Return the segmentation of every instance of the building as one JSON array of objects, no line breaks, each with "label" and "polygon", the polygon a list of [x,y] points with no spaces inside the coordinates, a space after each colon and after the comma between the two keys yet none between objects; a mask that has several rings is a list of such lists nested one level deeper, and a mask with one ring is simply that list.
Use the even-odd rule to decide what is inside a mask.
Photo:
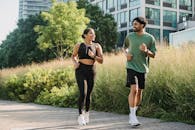
[{"label": "building", "polygon": [[124,44],[122,43],[127,33],[131,32],[132,30],[132,21],[135,17],[140,16],[146,17],[148,21],[148,25],[146,27],[146,31],[154,35],[157,40],[161,42],[170,40],[169,39],[169,34],[178,30],[178,24],[183,22],[184,20],[188,21],[191,17],[195,15],[195,0],[87,0],[90,2],[97,5],[102,9],[104,13],[109,13],[113,15],[118,25],[118,32],[120,33],[119,44],[120,45]]},{"label": "building", "polygon": [[170,45],[174,46],[178,46],[189,43],[193,44],[191,43],[195,44],[195,36],[194,38],[195,31],[195,27],[191,27],[193,28],[190,28],[180,31],[174,33],[170,33],[169,37],[170,43]]},{"label": "building", "polygon": [[40,13],[41,11],[45,11],[49,10],[49,9],[51,5],[51,0],[19,0],[19,19],[25,19],[30,15],[34,15]]}]

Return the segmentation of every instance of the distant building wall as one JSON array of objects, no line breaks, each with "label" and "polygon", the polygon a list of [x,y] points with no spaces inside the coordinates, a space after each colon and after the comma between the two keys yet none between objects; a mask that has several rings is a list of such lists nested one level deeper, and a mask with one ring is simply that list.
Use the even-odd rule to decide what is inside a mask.
[{"label": "distant building wall", "polygon": [[169,37],[170,45],[177,46],[190,42],[193,42],[191,41],[195,42],[195,27],[185,30],[173,33],[170,33]]}]

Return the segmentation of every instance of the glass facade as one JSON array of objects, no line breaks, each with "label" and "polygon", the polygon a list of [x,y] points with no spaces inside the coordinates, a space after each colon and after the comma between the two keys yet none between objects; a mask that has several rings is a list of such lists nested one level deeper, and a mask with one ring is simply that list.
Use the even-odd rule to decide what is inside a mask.
[{"label": "glass facade", "polygon": [[159,25],[160,25],[160,10],[159,9],[155,9],[146,7],[145,11],[146,19],[148,20],[148,24]]},{"label": "glass facade", "polygon": [[192,11],[192,0],[179,0],[179,9],[185,10]]},{"label": "glass facade", "polygon": [[151,34],[155,37],[156,41],[160,41],[160,29],[150,28],[146,28],[146,32],[147,32]]},{"label": "glass facade", "polygon": [[190,19],[192,16],[192,14],[180,12],[179,15],[179,23],[181,23],[186,20],[186,21]]},{"label": "glass facade", "polygon": [[148,4],[160,6],[160,0],[146,0],[146,4]]},{"label": "glass facade", "polygon": [[116,10],[116,6],[117,2],[116,0],[109,0],[107,1],[108,5],[109,12],[114,12]]},{"label": "glass facade", "polygon": [[127,31],[123,31],[119,32],[119,39],[118,46],[121,47],[123,46],[123,43],[125,38],[127,34]]},{"label": "glass facade", "polygon": [[140,8],[135,8],[137,9],[130,10],[129,13],[129,25],[132,26],[132,22],[134,18],[140,16]]},{"label": "glass facade", "polygon": [[163,0],[163,7],[177,8],[177,0]]},{"label": "glass facade", "polygon": [[127,0],[117,0],[117,2],[118,10],[127,8]]},{"label": "glass facade", "polygon": [[[113,15],[118,25],[118,30],[120,34],[119,43],[120,45],[127,33],[132,31],[132,21],[135,17],[140,16],[145,16],[148,21],[148,26],[146,27],[146,31],[155,36],[156,40],[164,40],[168,41],[169,37],[169,33],[174,31],[170,31],[172,30],[177,30],[177,24],[183,22],[183,20],[191,20],[192,16],[193,13],[194,15],[195,7],[195,0],[87,0],[89,1],[93,1],[93,3],[98,5],[104,12],[105,13],[109,13]],[[141,8],[141,2],[142,2],[146,4],[142,6]],[[194,9],[192,8],[192,4],[194,4]],[[179,25],[178,28],[180,27]]]},{"label": "glass facade", "polygon": [[127,11],[123,11],[123,12],[118,13],[117,18],[117,22],[120,28],[128,27],[127,26]]},{"label": "glass facade", "polygon": [[163,41],[168,42],[169,42],[169,34],[173,32],[174,32],[176,31],[168,30],[163,30]]},{"label": "glass facade", "polygon": [[129,6],[132,7],[139,5],[140,5],[140,1],[142,0],[129,0]]},{"label": "glass facade", "polygon": [[163,12],[163,26],[172,27],[176,28],[177,26],[177,13],[175,11],[171,11],[165,10]]}]

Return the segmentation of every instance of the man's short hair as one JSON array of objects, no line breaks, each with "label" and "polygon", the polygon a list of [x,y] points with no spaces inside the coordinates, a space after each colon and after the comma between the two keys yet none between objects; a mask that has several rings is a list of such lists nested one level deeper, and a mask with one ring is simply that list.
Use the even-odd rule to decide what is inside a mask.
[{"label": "man's short hair", "polygon": [[135,21],[139,22],[139,23],[144,25],[144,28],[146,26],[147,22],[147,20],[143,17],[137,17],[133,19],[132,23]]}]

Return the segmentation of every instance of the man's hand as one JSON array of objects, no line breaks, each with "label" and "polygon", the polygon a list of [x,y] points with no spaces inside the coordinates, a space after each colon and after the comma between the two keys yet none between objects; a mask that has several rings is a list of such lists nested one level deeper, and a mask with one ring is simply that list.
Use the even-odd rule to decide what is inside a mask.
[{"label": "man's hand", "polygon": [[127,61],[131,61],[133,57],[133,55],[132,54],[126,53],[126,55]]},{"label": "man's hand", "polygon": [[146,53],[148,50],[148,49],[145,43],[143,43],[140,45],[140,49],[141,51]]}]

